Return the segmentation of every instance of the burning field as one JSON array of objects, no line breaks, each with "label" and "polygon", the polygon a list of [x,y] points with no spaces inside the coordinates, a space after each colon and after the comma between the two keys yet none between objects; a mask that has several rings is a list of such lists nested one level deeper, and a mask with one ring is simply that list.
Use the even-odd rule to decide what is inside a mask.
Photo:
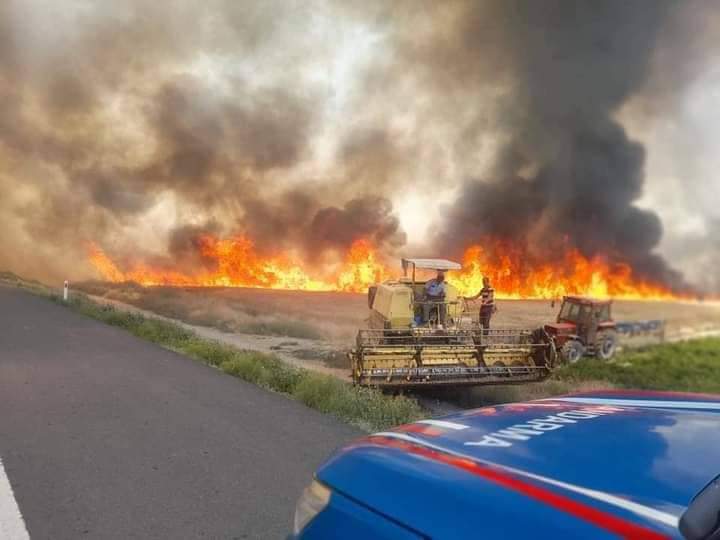
[{"label": "burning field", "polygon": [[[554,298],[570,293],[627,299],[686,299],[720,293],[716,269],[720,260],[715,149],[695,142],[713,139],[688,120],[686,103],[698,103],[698,85],[713,68],[720,27],[713,3],[591,1],[473,0],[340,3],[319,1],[289,5],[285,2],[179,1],[175,8],[131,0],[116,5],[70,1],[54,11],[37,2],[4,2],[0,7],[0,245],[0,267],[44,281],[95,279],[177,287],[241,287],[330,292],[363,292],[370,283],[398,275],[398,257],[420,255],[462,260],[465,269],[452,278],[464,293],[474,293],[487,274],[502,298]],[[667,78],[667,65],[682,66],[682,72]]]},{"label": "burning field", "polygon": [[[141,261],[116,262],[94,244],[89,247],[88,256],[98,275],[107,281],[81,283],[82,290],[106,299],[127,303],[149,311],[197,325],[217,328],[234,334],[275,336],[275,341],[264,340],[266,345],[279,346],[289,338],[313,341],[296,346],[296,355],[303,361],[326,359],[331,365],[346,367],[347,363],[342,351],[352,346],[358,329],[366,327],[368,312],[366,292],[369,286],[401,275],[398,262],[392,263],[367,239],[356,240],[335,264],[311,265],[287,252],[269,256],[261,254],[246,236],[223,238],[203,234],[193,239],[195,259],[203,261],[194,269],[185,271],[166,260],[152,264]],[[448,279],[465,295],[473,295],[481,289],[483,276],[490,277],[501,305],[493,323],[500,327],[535,328],[555,319],[561,298],[566,294],[615,299],[614,316],[616,320],[664,319],[667,323],[666,334],[669,339],[689,337],[720,329],[720,308],[716,302],[700,301],[692,290],[673,289],[669,285],[637,276],[629,264],[598,255],[588,258],[577,249],[563,244],[555,258],[538,258],[518,245],[495,239],[486,239],[483,243],[467,247],[462,258],[463,270],[450,273]],[[245,338],[248,347],[259,345]]]},{"label": "burning field", "polygon": [[[127,268],[121,268],[96,245],[89,246],[88,257],[100,277],[112,283],[133,282],[143,286],[200,287],[230,287],[317,291],[365,292],[370,285],[401,276],[398,268],[384,263],[372,244],[366,240],[356,240],[338,264],[319,269],[306,268],[303,263],[285,254],[262,257],[257,251],[252,241],[242,236],[223,239],[204,235],[196,237],[197,255],[204,260],[203,269],[187,272],[160,264],[155,266],[142,262],[131,263]],[[538,262],[518,245],[494,239],[486,239],[482,245],[472,245],[464,251],[463,270],[451,273],[449,279],[466,296],[474,295],[482,286],[482,277],[490,277],[499,298],[514,299],[558,299],[565,295],[577,295],[628,300],[697,300],[697,294],[690,290],[675,290],[664,284],[636,276],[629,264],[621,262],[610,263],[605,256],[586,257],[576,248],[564,247],[554,260]]]}]

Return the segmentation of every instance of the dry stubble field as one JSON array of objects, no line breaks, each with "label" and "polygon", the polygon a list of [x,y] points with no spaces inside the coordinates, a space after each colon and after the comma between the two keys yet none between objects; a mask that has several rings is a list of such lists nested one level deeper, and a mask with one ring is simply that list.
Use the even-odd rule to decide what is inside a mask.
[{"label": "dry stubble field", "polygon": [[[79,286],[84,291],[100,297],[127,303],[140,308],[197,325],[213,327],[232,333],[297,338],[328,342],[339,348],[350,346],[358,329],[365,326],[368,313],[366,297],[361,294],[230,288],[179,288],[159,287],[145,288],[131,284],[84,283]],[[711,303],[619,301],[613,303],[614,318],[619,321],[662,319],[667,320],[667,336],[672,339],[720,329],[720,305]],[[497,313],[492,324],[497,327],[534,328],[555,319],[559,305],[548,300],[499,300]]]}]

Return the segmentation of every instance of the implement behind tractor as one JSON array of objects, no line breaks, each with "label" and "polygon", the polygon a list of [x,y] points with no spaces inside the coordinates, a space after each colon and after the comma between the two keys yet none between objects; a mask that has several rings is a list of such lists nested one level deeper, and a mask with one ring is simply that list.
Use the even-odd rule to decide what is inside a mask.
[{"label": "implement behind tractor", "polygon": [[418,386],[508,384],[540,381],[549,376],[556,359],[555,343],[542,328],[536,330],[514,329],[482,329],[478,323],[477,313],[470,312],[465,301],[451,284],[446,283],[444,299],[428,299],[425,293],[426,281],[417,279],[417,270],[459,270],[460,265],[451,261],[436,259],[402,259],[405,277],[373,286],[368,290],[368,302],[370,310],[369,329],[358,332],[356,348],[350,353],[353,380],[356,384],[386,387],[414,387]]}]

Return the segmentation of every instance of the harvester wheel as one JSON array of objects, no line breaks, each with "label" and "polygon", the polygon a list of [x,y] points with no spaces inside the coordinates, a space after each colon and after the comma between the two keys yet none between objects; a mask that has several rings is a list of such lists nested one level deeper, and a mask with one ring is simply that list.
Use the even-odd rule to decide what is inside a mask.
[{"label": "harvester wheel", "polygon": [[602,360],[610,360],[615,354],[617,347],[617,336],[615,332],[609,331],[598,333],[597,342],[595,349],[595,353],[596,357]]},{"label": "harvester wheel", "polygon": [[533,350],[533,361],[536,366],[541,367],[546,367],[550,368],[554,367],[557,357],[557,353],[554,340],[551,338],[543,328],[538,328],[531,333],[531,343],[534,345],[541,345]]},{"label": "harvester wheel", "polygon": [[565,343],[562,348],[562,356],[565,362],[571,364],[575,363],[581,359],[584,355],[585,349],[583,345],[580,341],[574,340],[570,340]]},{"label": "harvester wheel", "polygon": [[350,362],[351,373],[354,385],[358,385],[360,383],[361,369],[359,365],[359,361],[355,350],[351,350],[348,355]]}]

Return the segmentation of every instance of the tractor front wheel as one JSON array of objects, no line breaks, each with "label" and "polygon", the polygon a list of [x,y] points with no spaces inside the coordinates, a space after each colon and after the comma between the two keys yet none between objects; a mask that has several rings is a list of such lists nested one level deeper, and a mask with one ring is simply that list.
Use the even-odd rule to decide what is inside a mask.
[{"label": "tractor front wheel", "polygon": [[595,354],[598,359],[605,360],[610,360],[614,355],[617,349],[617,335],[613,332],[603,332],[598,334]]},{"label": "tractor front wheel", "polygon": [[585,348],[581,342],[576,340],[570,340],[565,343],[562,348],[562,356],[566,363],[573,364],[580,360],[584,356],[585,352]]}]

